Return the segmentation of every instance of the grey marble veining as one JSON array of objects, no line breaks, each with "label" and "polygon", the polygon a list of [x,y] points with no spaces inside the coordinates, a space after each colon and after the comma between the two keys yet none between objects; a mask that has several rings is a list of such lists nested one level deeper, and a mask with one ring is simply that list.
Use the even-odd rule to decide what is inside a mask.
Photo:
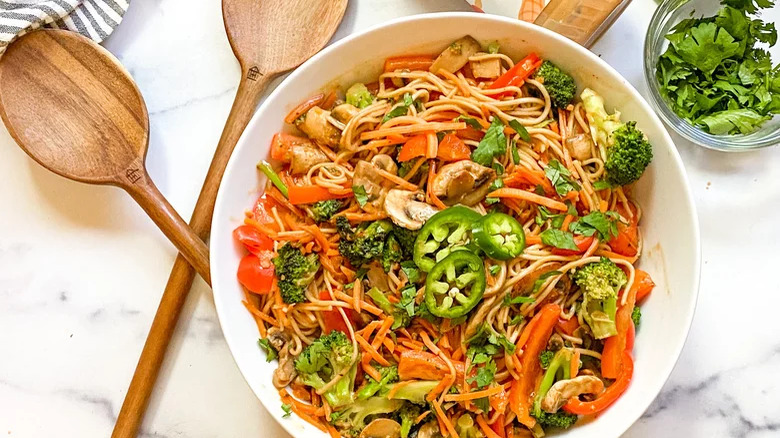
[{"label": "grey marble veining", "polygon": [[[125,194],[114,188],[84,186],[48,173],[27,158],[0,127],[0,322],[0,437],[102,437],[109,436],[175,256],[175,250]],[[780,436],[780,349],[776,313],[780,306],[780,285],[776,275],[780,261],[775,244],[780,241],[780,149],[733,155],[707,151],[675,137],[692,184],[701,221],[704,261],[699,305],[686,348],[666,386],[639,422],[626,433],[625,437],[730,437],[759,438]],[[152,128],[147,166],[161,189],[185,218],[189,216],[231,104],[239,72],[223,30],[219,1],[134,0],[121,27],[105,44],[132,72],[145,97]],[[287,437],[246,386],[223,340],[209,291],[199,279],[187,302],[144,423],[142,437]],[[642,92],[646,91],[641,69],[644,32],[655,4],[654,0],[636,0],[594,49]],[[353,0],[335,39],[396,16],[464,7],[461,0]],[[639,330],[638,341],[653,334]]]}]

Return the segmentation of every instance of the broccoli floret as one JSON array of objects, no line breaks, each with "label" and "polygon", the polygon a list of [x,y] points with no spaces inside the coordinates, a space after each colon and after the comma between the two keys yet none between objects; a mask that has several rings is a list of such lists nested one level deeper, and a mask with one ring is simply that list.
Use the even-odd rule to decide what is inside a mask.
[{"label": "broccoli floret", "polygon": [[605,164],[606,176],[607,181],[614,185],[619,186],[627,185],[639,179],[653,158],[652,147],[645,137],[643,133],[636,128],[636,122],[631,121],[616,129],[613,133],[614,143],[607,150],[607,160]]},{"label": "broccoli floret", "polygon": [[541,367],[546,370],[549,367],[550,363],[555,355],[555,352],[549,350],[545,350],[540,354],[539,358]]},{"label": "broccoli floret", "polygon": [[384,245],[381,261],[383,267],[386,272],[390,271],[394,263],[399,262],[403,259],[403,255],[401,247],[396,238],[391,234],[387,239]]},{"label": "broccoli floret", "polygon": [[278,250],[277,256],[272,259],[275,268],[275,272],[278,279],[278,285],[284,302],[290,304],[299,303],[305,301],[305,296],[304,292],[306,288],[313,281],[320,266],[318,257],[315,253],[304,256],[300,249],[288,242]]},{"label": "broccoli floret", "polygon": [[552,103],[554,107],[564,109],[572,100],[576,92],[576,84],[571,76],[565,73],[550,61],[544,61],[535,74],[535,78],[543,78],[544,87],[548,92]]},{"label": "broccoli floret", "polygon": [[330,220],[343,206],[342,200],[332,199],[330,200],[320,201],[312,204],[310,208],[314,219],[317,222],[322,222]]},{"label": "broccoli floret", "polygon": [[338,427],[345,436],[357,438],[366,425],[366,419],[372,416],[384,414],[390,414],[400,410],[404,403],[402,400],[392,400],[382,397],[373,397],[366,400],[359,400],[349,405],[346,409],[332,413],[329,420]]},{"label": "broccoli floret", "polygon": [[358,390],[357,395],[356,394],[358,400],[365,400],[379,393],[383,393],[387,391],[387,386],[398,381],[398,371],[396,366],[387,366],[389,367],[376,366],[375,368],[381,373],[381,379],[377,381],[369,376],[366,376],[366,384]]},{"label": "broccoli floret", "polygon": [[394,320],[392,328],[394,330],[403,327],[407,327],[411,322],[411,318],[406,310],[390,302],[386,296],[380,289],[373,287],[366,293],[385,314],[393,316]]},{"label": "broccoli floret", "polygon": [[339,407],[352,403],[355,395],[353,390],[358,361],[352,364],[352,356],[354,352],[353,345],[344,333],[335,330],[320,337],[303,350],[295,362],[295,367],[303,383],[316,389],[320,389],[337,375],[342,375],[339,381],[322,395],[332,407]]},{"label": "broccoli floret", "polygon": [[636,330],[638,330],[641,322],[641,310],[639,306],[634,306],[632,313],[631,318],[634,324]]},{"label": "broccoli floret", "polygon": [[398,242],[402,250],[403,254],[405,258],[409,258],[413,256],[414,246],[415,241],[420,230],[411,230],[394,225],[392,233]]},{"label": "broccoli floret", "polygon": [[582,91],[581,97],[591,128],[594,139],[599,146],[606,148],[607,159],[605,163],[606,179],[609,183],[618,186],[626,185],[638,180],[653,158],[652,147],[642,132],[636,128],[636,122],[621,123],[619,111],[610,115],[605,111],[603,98],[590,89],[586,89]]},{"label": "broccoli floret", "polygon": [[577,415],[568,413],[563,411],[560,411],[555,413],[551,413],[541,412],[536,418],[539,425],[545,428],[553,428],[568,429],[576,423],[578,419]]},{"label": "broccoli floret", "polygon": [[401,429],[400,434],[401,438],[408,438],[411,428],[415,425],[415,421],[419,416],[422,412],[421,408],[415,404],[409,403],[405,403],[399,412],[399,417],[401,425]]},{"label": "broccoli floret", "polygon": [[573,277],[574,281],[583,291],[583,303],[582,310],[584,318],[590,327],[596,339],[603,339],[617,334],[615,323],[615,318],[617,306],[617,291],[626,284],[627,280],[625,273],[613,262],[603,256],[600,261],[588,264],[576,271]]},{"label": "broccoli floret", "polygon": [[381,258],[384,252],[385,242],[392,229],[392,224],[386,220],[382,220],[368,224],[363,224],[354,230],[350,227],[347,219],[343,216],[338,216],[336,221],[337,229],[340,235],[339,252],[349,261],[352,266],[357,268],[372,260]]}]

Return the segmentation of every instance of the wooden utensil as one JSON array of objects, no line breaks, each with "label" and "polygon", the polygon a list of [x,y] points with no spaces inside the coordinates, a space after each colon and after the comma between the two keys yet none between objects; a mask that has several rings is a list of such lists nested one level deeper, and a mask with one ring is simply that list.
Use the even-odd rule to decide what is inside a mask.
[{"label": "wooden utensil", "polygon": [[[216,194],[229,158],[240,136],[250,119],[266,85],[279,74],[296,67],[319,51],[331,38],[342,18],[347,5],[347,0],[223,0],[223,17],[228,38],[241,67],[241,78],[236,96],[192,216],[190,226],[204,240],[208,237]],[[167,348],[193,280],[193,270],[184,258],[178,256],[175,262],[132,380],[121,409],[112,436],[114,438],[128,438],[136,436]]]},{"label": "wooden utensil", "polygon": [[550,0],[535,20],[534,23],[567,37],[587,48],[591,47],[596,41],[612,24],[629,4],[631,0]]},{"label": "wooden utensil", "polygon": [[76,33],[62,30],[40,30],[26,34],[11,44],[0,60],[0,114],[11,135],[25,152],[44,167],[64,177],[91,184],[114,185],[126,190],[146,212],[206,281],[210,281],[208,250],[204,243],[186,224],[162,195],[149,177],[144,164],[148,144],[149,130],[148,115],[142,96],[130,76],[115,57],[91,40]]}]

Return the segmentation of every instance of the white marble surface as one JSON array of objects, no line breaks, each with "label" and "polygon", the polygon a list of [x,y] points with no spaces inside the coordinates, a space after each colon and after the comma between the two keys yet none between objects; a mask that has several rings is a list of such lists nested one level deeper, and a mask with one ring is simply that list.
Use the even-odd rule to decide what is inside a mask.
[{"label": "white marble surface", "polygon": [[[44,171],[17,148],[4,129],[0,128],[0,355],[0,437],[98,437],[109,436],[176,252],[125,194],[117,189],[76,184]],[[686,348],[664,391],[626,437],[774,437],[780,435],[780,339],[776,337],[780,290],[777,274],[780,258],[775,247],[780,240],[780,148],[735,155],[703,150],[675,137],[689,174],[701,220],[704,261],[699,306]],[[137,81],[148,105],[152,131],[148,159],[149,172],[174,206],[188,218],[232,101],[239,72],[224,33],[218,0],[134,0],[123,24],[105,45],[124,62]],[[222,338],[209,290],[199,282],[190,296],[143,426],[144,437],[286,437],[246,386]],[[594,49],[642,91],[646,90],[641,70],[644,32],[655,4],[653,0],[636,0]],[[353,0],[336,38],[396,16],[463,7],[461,0]]]}]

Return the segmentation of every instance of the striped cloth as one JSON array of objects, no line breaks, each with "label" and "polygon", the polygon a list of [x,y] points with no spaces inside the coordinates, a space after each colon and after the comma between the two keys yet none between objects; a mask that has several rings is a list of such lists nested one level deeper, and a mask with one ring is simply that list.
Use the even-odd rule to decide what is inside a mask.
[{"label": "striped cloth", "polygon": [[42,27],[68,29],[79,33],[98,42],[103,42],[120,23],[124,14],[129,6],[129,0],[18,0],[10,1],[0,0],[0,55],[4,52],[7,46],[16,38],[29,31]]}]

